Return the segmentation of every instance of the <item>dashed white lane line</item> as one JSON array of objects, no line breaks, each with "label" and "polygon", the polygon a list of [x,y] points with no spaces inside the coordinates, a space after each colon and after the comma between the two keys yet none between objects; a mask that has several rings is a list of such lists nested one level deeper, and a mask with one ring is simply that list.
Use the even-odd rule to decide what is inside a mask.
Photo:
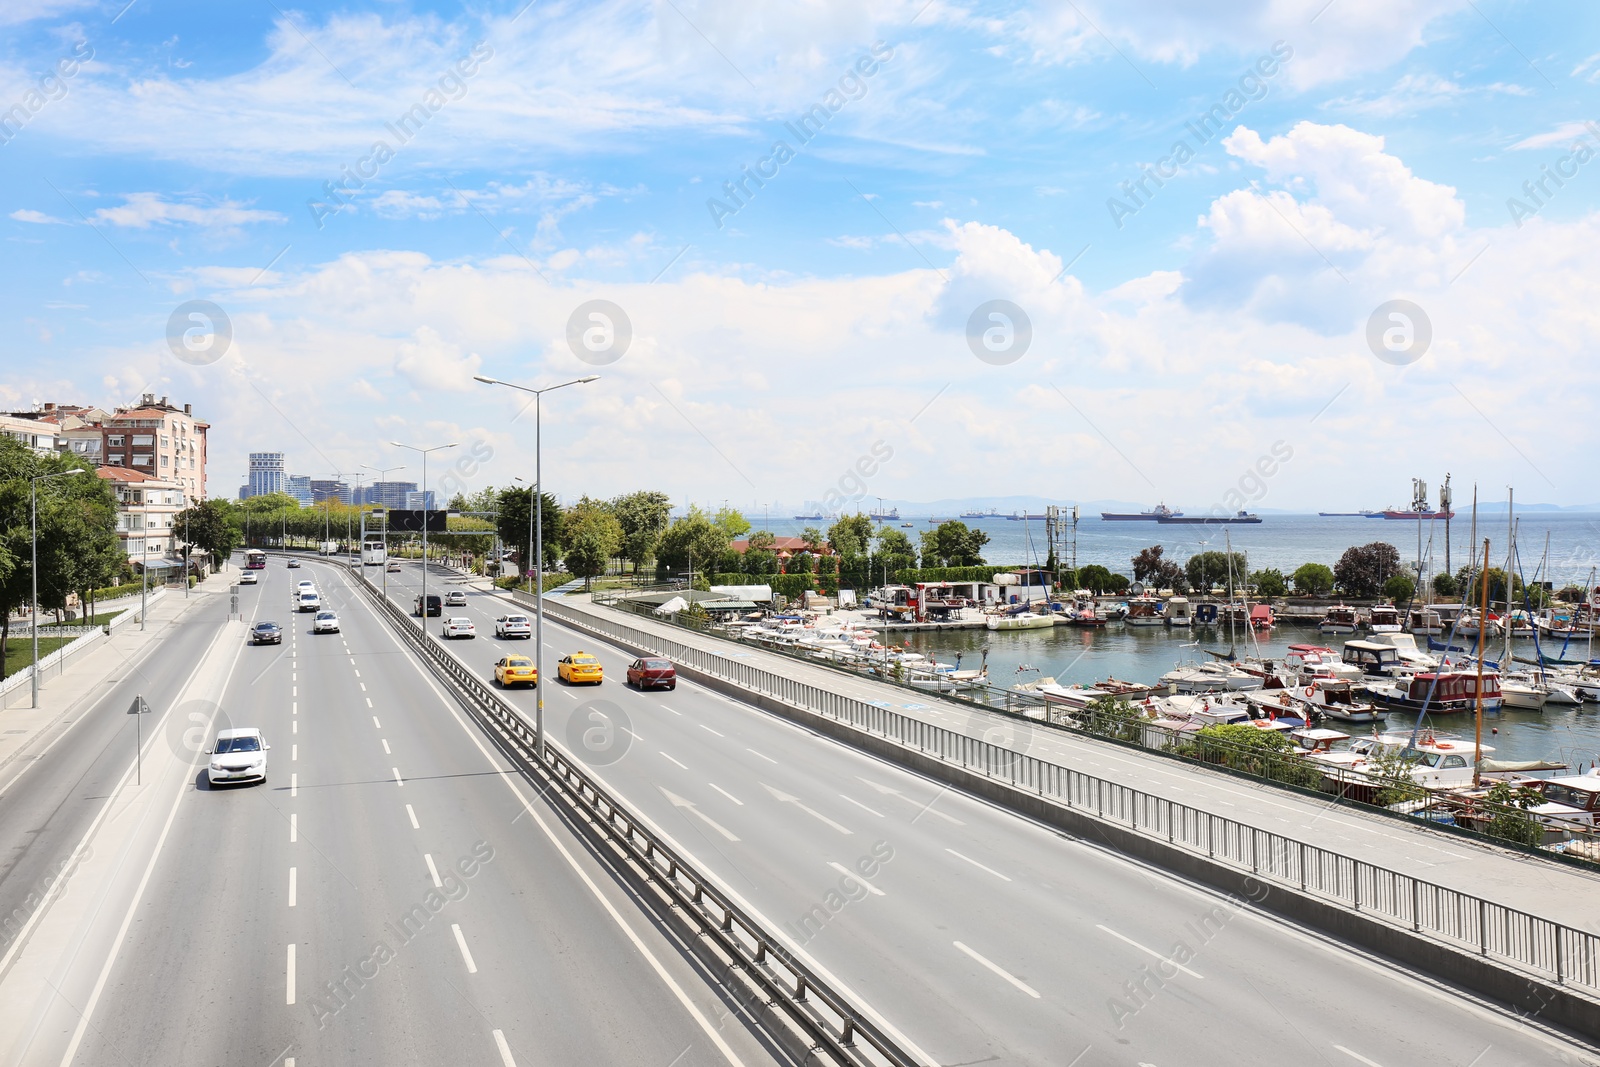
[{"label": "dashed white lane line", "polygon": [[412,805],[408,804],[405,807],[413,829],[420,829],[419,823],[412,807]]},{"label": "dashed white lane line", "polygon": [[988,959],[958,940],[952,943],[959,950],[1008,982],[1018,989],[1036,999],[1040,999],[1040,994],[1034,989]]},{"label": "dashed white lane line", "polygon": [[477,968],[460,928],[459,924],[452,924],[452,931],[469,973],[477,973]]},{"label": "dashed white lane line", "polygon": [[679,715],[681,717],[682,713],[676,709],[664,704],[660,704],[659,707],[675,715]]},{"label": "dashed white lane line", "polygon": [[297,898],[297,867],[290,867],[289,872],[288,906],[292,908],[296,906]]},{"label": "dashed white lane line", "polygon": [[375,714],[372,718],[375,728],[382,728],[378,718]]},{"label": "dashed white lane line", "polygon": [[354,673],[358,680],[361,676],[359,669],[358,671],[357,669]]},{"label": "dashed white lane line", "polygon": [[747,748],[747,751],[771,763],[777,764],[778,761],[753,749]]},{"label": "dashed white lane line", "polygon": [[430,854],[424,854],[424,858],[435,888],[444,888],[443,884],[435,864]]},{"label": "dashed white lane line", "polygon": [[297,681],[297,672],[292,670],[291,681]]},{"label": "dashed white lane line", "polygon": [[366,697],[365,699],[368,707],[371,708],[374,706],[372,701],[370,697]]},{"label": "dashed white lane line", "polygon": [[861,883],[870,894],[878,896],[887,896],[884,891],[866,881],[843,865],[837,862],[829,861],[828,866],[849,877]]},{"label": "dashed white lane line", "polygon": [[679,761],[664,752],[659,752],[660,755],[681,768],[687,770],[687,767]]},{"label": "dashed white lane line", "polygon": [[367,692],[367,688],[364,682],[357,682],[363,692]]},{"label": "dashed white lane line", "polygon": [[293,744],[291,748],[291,761],[297,761],[297,752],[298,748],[297,744]]},{"label": "dashed white lane line", "polygon": [[291,707],[291,713],[297,716],[297,707],[298,709],[297,701],[293,701]]},{"label": "dashed white lane line", "polygon": [[389,744],[386,739],[380,739],[382,744],[384,748],[385,754],[392,754]]},{"label": "dashed white lane line", "polygon": [[873,809],[845,794],[839,794],[840,797],[869,813],[881,818],[885,817],[883,814]]},{"label": "dashed white lane line", "polygon": [[298,721],[295,719],[291,721],[292,731],[291,729],[292,734],[297,734]]},{"label": "dashed white lane line", "polygon": [[392,768],[393,775],[397,785],[401,786],[405,785],[403,779],[397,767]]},{"label": "dashed white lane line", "polygon": [[1382,1065],[1343,1046],[1335,1044],[1333,1048],[1369,1067],[1382,1067]]},{"label": "dashed white lane line", "polygon": [[745,803],[725,790],[713,783],[707,783],[709,786],[737,805],[742,806]]},{"label": "dashed white lane line", "polygon": [[287,945],[286,974],[286,1004],[293,1006],[296,1002],[296,946],[293,942]]},{"label": "dashed white lane line", "polygon": [[1102,924],[1097,924],[1097,928],[1146,954],[1171,966],[1176,969],[1197,979],[1204,979],[1199,974],[1154,950],[1147,947],[1117,932]]},{"label": "dashed white lane line", "polygon": [[297,697],[297,686],[292,686],[291,693],[291,697]]},{"label": "dashed white lane line", "polygon": [[506,1040],[501,1030],[495,1029],[492,1034],[501,1057],[503,1067],[517,1067]]},{"label": "dashed white lane line", "polygon": [[724,737],[724,734],[702,723],[700,727],[718,737]]},{"label": "dashed white lane line", "polygon": [[291,844],[297,842],[297,814],[290,814],[290,825],[289,840]]},{"label": "dashed white lane line", "polygon": [[296,797],[298,785],[297,774],[293,773],[291,775],[291,797]]},{"label": "dashed white lane line", "polygon": [[1009,882],[1013,879],[969,857],[950,848],[945,848],[946,852],[1004,881]]}]

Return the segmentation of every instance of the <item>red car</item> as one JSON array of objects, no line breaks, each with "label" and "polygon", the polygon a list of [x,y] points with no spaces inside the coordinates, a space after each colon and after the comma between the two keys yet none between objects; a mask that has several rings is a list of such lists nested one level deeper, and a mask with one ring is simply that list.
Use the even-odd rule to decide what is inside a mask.
[{"label": "red car", "polygon": [[657,657],[645,657],[634,660],[628,667],[626,674],[626,684],[642,689],[657,687],[675,690],[676,678],[675,667],[669,660]]}]

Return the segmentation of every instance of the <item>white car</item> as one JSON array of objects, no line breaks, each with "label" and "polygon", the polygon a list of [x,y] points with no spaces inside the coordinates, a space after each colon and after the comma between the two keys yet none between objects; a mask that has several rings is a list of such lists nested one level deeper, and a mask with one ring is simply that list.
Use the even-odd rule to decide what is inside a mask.
[{"label": "white car", "polygon": [[519,638],[532,639],[532,626],[527,616],[523,614],[507,614],[498,618],[495,623],[495,633],[498,638]]},{"label": "white car", "polygon": [[448,592],[444,602],[445,606],[466,606],[467,600],[465,592],[460,590]]},{"label": "white car", "polygon": [[340,622],[336,613],[330,610],[322,610],[317,613],[313,623],[313,633],[340,632]]},{"label": "white car", "polygon": [[321,607],[319,594],[314,590],[301,590],[296,599],[296,607],[298,611],[305,612],[318,611]]},{"label": "white car", "polygon": [[297,585],[297,591],[302,592],[309,590],[315,590],[316,586],[314,581],[308,579],[299,581]]},{"label": "white car", "polygon": [[247,570],[242,573],[238,580],[238,584],[258,584],[258,576],[255,571]]},{"label": "white car", "polygon": [[207,768],[208,782],[212,785],[258,781],[265,784],[267,777],[266,751],[271,748],[264,741],[259,728],[241,728],[219,731],[215,744],[206,751],[211,757]]},{"label": "white car", "polygon": [[476,638],[475,627],[471,620],[463,617],[455,617],[444,620],[441,633],[445,639],[464,638]]}]

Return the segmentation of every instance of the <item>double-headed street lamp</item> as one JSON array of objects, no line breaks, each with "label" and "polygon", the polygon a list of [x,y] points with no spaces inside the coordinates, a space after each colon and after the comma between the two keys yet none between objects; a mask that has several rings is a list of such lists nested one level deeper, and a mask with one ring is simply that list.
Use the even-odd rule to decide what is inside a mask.
[{"label": "double-headed street lamp", "polygon": [[[382,581],[383,585],[383,595],[387,601],[386,575],[388,570],[387,565],[388,531],[387,529],[389,506],[384,504],[384,518],[383,531],[385,550],[384,555],[385,561]],[[363,463],[362,466],[375,471],[379,473],[379,480],[373,484],[377,485],[387,483],[389,473],[393,471],[404,470],[404,465],[387,468],[379,468],[373,465]],[[424,623],[427,616],[423,615]],[[423,501],[426,502],[426,496]]]},{"label": "double-headed street lamp", "polygon": [[456,447],[458,443],[450,443],[424,448],[391,440],[392,445],[422,453],[423,470],[421,488],[424,515],[422,534],[423,551],[422,572],[422,596],[419,612],[424,643],[427,637],[427,609],[428,605],[426,589],[429,562],[428,553],[428,516],[429,490],[427,484],[426,470],[428,454],[434,451]]},{"label": "double-headed street lamp", "polygon": [[533,498],[535,553],[532,563],[538,580],[535,592],[535,631],[536,723],[536,755],[542,760],[544,756],[545,735],[544,728],[544,703],[545,679],[542,669],[543,570],[542,545],[541,401],[544,393],[572,385],[588,383],[599,379],[597,374],[541,388],[533,388],[475,374],[474,379],[485,384],[502,386],[533,394],[535,398],[536,424],[535,448],[536,460],[535,479],[531,490]]},{"label": "double-headed street lamp", "polygon": [[77,468],[38,476],[31,478],[31,533],[32,537],[31,574],[32,669],[31,678],[31,707],[39,707],[39,636],[38,579],[37,546],[38,542],[37,527],[37,486],[40,481],[84,472]]}]

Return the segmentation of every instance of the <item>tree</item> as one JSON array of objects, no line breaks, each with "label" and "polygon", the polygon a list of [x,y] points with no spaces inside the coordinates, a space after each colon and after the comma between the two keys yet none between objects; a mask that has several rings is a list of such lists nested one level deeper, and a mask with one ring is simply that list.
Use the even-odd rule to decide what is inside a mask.
[{"label": "tree", "polygon": [[857,514],[842,516],[830,526],[827,532],[827,539],[836,553],[845,558],[852,558],[866,555],[868,543],[873,533],[872,520],[864,515]]},{"label": "tree", "polygon": [[1251,583],[1257,595],[1261,597],[1271,598],[1280,597],[1287,595],[1288,587],[1286,580],[1280,571],[1276,569],[1264,569],[1251,575]]},{"label": "tree", "polygon": [[724,528],[714,523],[710,515],[697,506],[691,505],[687,514],[673,521],[663,534],[657,546],[656,553],[658,575],[665,577],[670,571],[682,572],[688,570],[692,562],[696,572],[713,572],[730,540]]},{"label": "tree", "polygon": [[[1487,571],[1490,604],[1504,603],[1506,596],[1506,573],[1501,567],[1491,567]],[[1474,575],[1467,588],[1466,601],[1469,605],[1477,605],[1481,603],[1482,587],[1480,583],[1481,575]],[[1513,574],[1511,578],[1512,595],[1515,603],[1520,603],[1523,598],[1523,584],[1519,576]]]},{"label": "tree", "polygon": [[565,540],[563,559],[567,570],[575,576],[585,578],[586,588],[592,587],[592,578],[604,574],[609,560],[619,552],[623,539],[622,527],[606,503],[584,497],[564,514]]},{"label": "tree", "polygon": [[1513,786],[1510,782],[1498,781],[1490,787],[1485,799],[1492,813],[1486,829],[1491,836],[1527,845],[1538,845],[1543,842],[1544,826],[1538,817],[1528,812],[1546,801],[1544,795],[1537,790],[1521,785]]},{"label": "tree", "polygon": [[1185,564],[1185,573],[1190,587],[1200,592],[1209,592],[1213,586],[1228,587],[1230,577],[1236,587],[1241,584],[1248,571],[1246,554],[1242,552],[1229,553],[1209,550],[1192,555]]},{"label": "tree", "polygon": [[810,552],[802,551],[793,554],[784,565],[784,572],[790,574],[811,574],[815,572],[815,566],[816,558]]},{"label": "tree", "polygon": [[[495,528],[503,544],[516,550],[521,569],[528,574],[532,574],[532,520],[533,496],[531,488],[508,487],[499,491],[496,500]],[[562,544],[562,524],[563,510],[551,494],[543,493],[541,502],[542,524],[541,534],[547,569],[559,557]]]},{"label": "tree", "polygon": [[1170,586],[1176,588],[1185,577],[1183,570],[1173,561],[1165,559],[1163,546],[1155,545],[1143,549],[1132,558],[1134,579],[1159,588]]},{"label": "tree", "polygon": [[1114,584],[1113,579],[1120,576],[1113,575],[1107,568],[1098,564],[1090,564],[1078,569],[1078,580],[1082,587],[1096,593],[1101,593],[1112,590]]},{"label": "tree", "polygon": [[825,539],[820,530],[812,526],[806,526],[799,537],[813,555],[820,554]]},{"label": "tree", "polygon": [[1395,574],[1384,583],[1383,590],[1383,595],[1396,605],[1409,602],[1415,594],[1415,584],[1412,579],[1403,574]]},{"label": "tree", "polygon": [[1296,569],[1291,578],[1297,592],[1303,595],[1319,596],[1325,595],[1333,590],[1335,583],[1335,576],[1332,569],[1321,563],[1306,563]]},{"label": "tree", "polygon": [[1447,598],[1460,595],[1462,587],[1454,575],[1447,573],[1441,573],[1434,576],[1432,580],[1432,588],[1435,595]]},{"label": "tree", "polygon": [[885,526],[879,528],[874,536],[877,543],[877,551],[879,555],[894,557],[916,558],[916,550],[911,541],[902,530]]},{"label": "tree", "polygon": [[989,539],[989,535],[980,529],[970,528],[958,519],[938,524],[933,530],[925,531],[921,534],[923,566],[967,567],[980,565],[985,562],[980,552]]},{"label": "tree", "polygon": [[746,551],[743,556],[741,569],[746,573],[754,575],[767,575],[779,573],[779,566],[777,556],[774,550],[775,536],[768,531],[755,531],[748,539]]},{"label": "tree", "polygon": [[640,572],[654,557],[659,540],[669,524],[671,503],[667,494],[655,491],[637,491],[614,498],[611,509],[622,530],[621,555],[634,564],[635,573]]},{"label": "tree", "polygon": [[220,499],[211,499],[196,503],[178,513],[173,520],[174,528],[180,538],[210,555],[218,565],[243,543],[243,533],[237,517],[228,501]]},{"label": "tree", "polygon": [[1339,586],[1348,595],[1360,598],[1377,597],[1386,581],[1399,569],[1399,550],[1386,542],[1375,542],[1364,546],[1356,546],[1346,550],[1334,568],[1334,574]]},{"label": "tree", "polygon": [[736,539],[751,531],[751,523],[736,509],[725,506],[716,512],[712,519],[713,523],[724,531],[728,540]]},{"label": "tree", "polygon": [[481,512],[486,513],[498,511],[499,493],[491,486],[487,486],[473,493],[456,492],[446,504],[446,510],[458,512]]},{"label": "tree", "polygon": [[1136,742],[1141,739],[1144,716],[1140,707],[1120,696],[1102,696],[1088,702],[1079,718],[1087,732],[1123,741]]}]

